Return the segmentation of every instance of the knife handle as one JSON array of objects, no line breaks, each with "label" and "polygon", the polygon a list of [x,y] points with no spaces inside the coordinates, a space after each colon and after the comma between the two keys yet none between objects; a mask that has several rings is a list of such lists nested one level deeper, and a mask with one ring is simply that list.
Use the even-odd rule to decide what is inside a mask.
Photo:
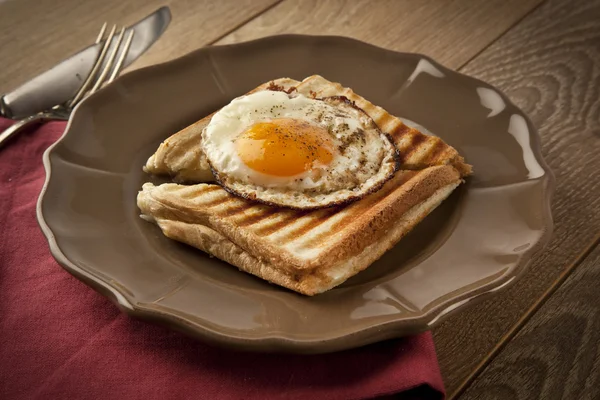
[{"label": "knife handle", "polygon": [[34,124],[53,119],[58,119],[53,114],[42,112],[17,121],[17,122],[9,127],[0,134],[0,148],[2,148],[11,138],[24,130],[29,126]]}]

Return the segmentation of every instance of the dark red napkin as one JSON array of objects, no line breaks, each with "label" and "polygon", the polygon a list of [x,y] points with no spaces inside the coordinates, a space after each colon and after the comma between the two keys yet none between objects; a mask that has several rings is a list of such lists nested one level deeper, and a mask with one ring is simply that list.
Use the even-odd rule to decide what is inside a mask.
[{"label": "dark red napkin", "polygon": [[[219,399],[354,399],[403,393],[396,398],[427,399],[444,399],[444,389],[432,339],[429,333],[332,354],[310,356],[245,353],[216,348],[161,327],[138,321],[123,314],[110,302],[64,271],[50,255],[47,242],[39,229],[35,214],[36,202],[45,178],[41,154],[62,134],[65,122],[51,122],[23,133],[0,150],[0,359],[0,399],[190,399],[194,398]],[[11,124],[8,120],[0,118],[0,130]]]}]

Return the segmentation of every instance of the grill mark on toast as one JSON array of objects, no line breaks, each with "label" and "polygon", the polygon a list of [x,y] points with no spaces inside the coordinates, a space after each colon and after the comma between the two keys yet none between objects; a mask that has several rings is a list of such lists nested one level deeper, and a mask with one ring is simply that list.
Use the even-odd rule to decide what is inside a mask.
[{"label": "grill mark on toast", "polygon": [[[403,124],[404,125],[401,121],[394,117],[390,115],[388,120],[385,125],[385,129],[383,128],[383,124],[381,129],[387,132],[395,132],[402,129]],[[397,141],[392,134],[388,133],[389,136],[396,147],[398,147],[397,142]]]},{"label": "grill mark on toast", "polygon": [[253,204],[245,203],[241,203],[243,204],[234,205],[233,207],[222,210],[217,211],[216,214],[217,216],[225,218],[232,217],[237,214],[241,213],[250,208],[253,207]]},{"label": "grill mark on toast", "polygon": [[411,132],[411,140],[407,148],[400,151],[400,162],[403,163],[407,162],[416,151],[418,151],[421,144],[427,141],[427,137],[419,132],[417,133]]},{"label": "grill mark on toast", "polygon": [[[421,145],[427,142],[429,138],[422,134],[423,133],[418,132],[417,134],[413,133],[412,140],[409,147],[405,153],[406,157],[404,160],[406,162],[412,158],[412,156],[420,150]],[[421,159],[412,160],[413,165],[415,162],[420,165],[422,160],[427,158],[427,153],[423,153],[421,156]]]},{"label": "grill mark on toast", "polygon": [[430,149],[429,156],[427,157],[425,162],[432,163],[438,163],[441,155],[443,154],[446,147],[442,141],[438,140],[432,148]]},{"label": "grill mark on toast", "polygon": [[237,226],[242,227],[248,226],[259,222],[265,219],[279,211],[276,207],[265,207],[259,212],[251,216],[248,216],[242,220],[236,223]]},{"label": "grill mark on toast", "polygon": [[[380,113],[382,114],[378,115],[376,119],[374,117],[373,119],[381,130],[383,131],[387,131],[387,127],[396,119],[389,114],[387,113]],[[376,109],[372,111],[378,111]]]},{"label": "grill mark on toast", "polygon": [[255,230],[255,234],[259,236],[266,236],[271,235],[284,227],[289,224],[291,220],[298,218],[299,212],[292,212],[282,217],[279,221],[278,221],[271,225],[266,226]]},{"label": "grill mark on toast", "polygon": [[[383,195],[377,192],[369,197],[364,199],[359,203],[353,206],[354,210],[350,210],[350,212],[332,225],[326,232],[322,232],[314,236],[307,241],[303,243],[303,247],[307,248],[312,247],[319,247],[319,243],[323,242],[323,238],[330,235],[337,230],[348,224],[350,220],[355,219],[357,214],[364,208],[370,209],[376,206],[385,199],[392,194],[402,186],[423,172],[423,171],[413,172],[411,173],[405,173],[398,181],[394,182],[394,189],[388,191]],[[321,222],[324,222],[338,212],[334,212]],[[371,199],[367,203],[365,199]],[[341,213],[343,210],[339,210]]]},{"label": "grill mark on toast", "polygon": [[[416,177],[424,171],[404,171],[404,173],[396,179],[393,183],[393,188],[385,191],[381,191],[377,193],[371,197],[371,201],[362,203],[357,203],[356,207],[358,212],[351,213],[355,215],[362,209],[371,209],[376,206],[383,201],[388,197],[392,195],[404,185],[408,182]],[[337,228],[338,223],[333,227]]]},{"label": "grill mark on toast", "polygon": [[[342,225],[346,225],[349,220],[356,217],[356,216],[351,213],[351,214],[343,216],[340,220],[333,224],[330,228],[323,232],[318,233],[312,237],[302,243],[302,248],[320,247],[324,242],[324,236],[330,236],[332,232],[333,232]],[[329,218],[323,219],[322,223],[329,219],[332,216],[327,216]]]},{"label": "grill mark on toast", "polygon": [[225,203],[229,201],[232,201],[231,197],[227,195],[228,196],[221,197],[202,204],[202,206],[207,208],[210,207],[215,207]]},{"label": "grill mark on toast", "polygon": [[307,218],[307,222],[291,231],[287,233],[287,235],[281,240],[293,240],[302,236],[321,225],[326,221],[332,216],[340,211],[339,208],[334,208],[329,209],[325,210],[321,210],[314,212]]},{"label": "grill mark on toast", "polygon": [[411,145],[410,147],[412,151],[413,151],[417,149],[419,145],[428,139],[425,135],[419,132],[412,135]]},{"label": "grill mark on toast", "polygon": [[411,130],[411,128],[406,125],[407,124],[401,123],[394,131],[390,133],[394,140],[394,143],[397,143],[402,136],[403,136]]}]

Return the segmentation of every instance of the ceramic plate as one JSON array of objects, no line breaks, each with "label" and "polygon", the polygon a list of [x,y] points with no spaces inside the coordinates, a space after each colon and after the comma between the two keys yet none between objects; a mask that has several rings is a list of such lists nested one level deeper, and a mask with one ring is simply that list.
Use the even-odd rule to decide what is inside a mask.
[{"label": "ceramic plate", "polygon": [[[68,271],[114,301],[127,313],[165,324],[208,341],[251,350],[316,353],[340,350],[426,330],[454,311],[509,284],[520,276],[534,253],[547,241],[552,225],[549,202],[553,178],[541,155],[538,135],[527,117],[494,87],[448,69],[423,55],[398,53],[341,37],[277,36],[235,45],[204,48],[176,60],[129,73],[82,103],[74,113],[63,137],[44,155],[47,180],[38,205],[38,218],[55,258]],[[143,173],[142,165],[164,139],[265,81],[280,77],[303,78],[316,73],[351,88],[374,103],[452,144],[474,167],[475,175],[391,250],[369,268],[333,290],[311,298],[271,285],[190,247],[165,238],[157,227],[140,219],[135,196],[145,181],[162,182]]]}]

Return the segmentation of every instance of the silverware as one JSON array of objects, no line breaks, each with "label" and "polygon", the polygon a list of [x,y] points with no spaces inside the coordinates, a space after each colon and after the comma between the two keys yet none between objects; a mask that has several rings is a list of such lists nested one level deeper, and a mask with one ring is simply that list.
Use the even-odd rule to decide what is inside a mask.
[{"label": "silverware", "polygon": [[95,44],[103,43],[102,49],[94,64],[90,73],[73,98],[62,104],[56,105],[47,110],[40,112],[18,121],[0,134],[0,148],[12,137],[26,127],[34,123],[52,120],[67,120],[69,117],[73,108],[85,98],[94,93],[105,83],[109,83],[117,77],[123,65],[125,59],[129,51],[134,34],[134,30],[130,30],[124,43],[125,28],[122,28],[113,46],[111,46],[118,26],[114,25],[105,41],[102,40],[106,30],[107,24],[105,23],[102,27]]},{"label": "silverware", "polygon": [[[41,111],[45,111],[58,104],[62,104],[75,96],[94,66],[104,43],[95,43],[67,59],[0,98],[0,115],[10,118],[17,119],[24,118]],[[149,48],[162,34],[166,29],[172,18],[168,7],[162,7],[125,30],[125,37],[133,30],[134,37],[129,50],[123,64],[123,68],[127,67]],[[115,37],[110,44],[109,52],[114,49],[117,38]],[[106,60],[100,68],[105,68]]]}]

